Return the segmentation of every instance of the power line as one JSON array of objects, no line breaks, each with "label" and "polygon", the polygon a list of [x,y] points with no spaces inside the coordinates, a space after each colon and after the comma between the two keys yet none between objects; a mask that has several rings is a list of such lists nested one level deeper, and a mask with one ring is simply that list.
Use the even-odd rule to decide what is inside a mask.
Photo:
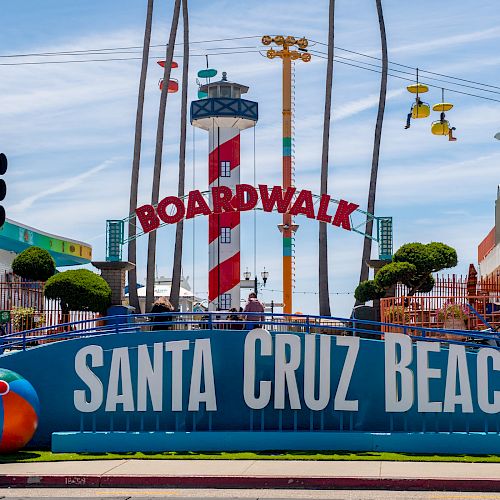
[{"label": "power line", "polygon": [[[133,49],[142,50],[142,46],[125,46],[123,47],[114,47],[91,49],[87,49],[68,51],[55,51],[51,52],[8,54],[0,55],[0,58],[41,57],[63,56],[76,55],[74,56],[97,55],[101,54],[104,55],[134,53]],[[493,85],[474,81],[440,73],[434,72],[419,68],[419,72],[459,81],[496,89],[500,90],[500,86]],[[251,35],[253,36],[232,37],[192,41],[189,44],[207,44],[216,42],[255,39],[260,39],[260,35]],[[381,58],[357,51],[336,46],[334,48],[341,51],[378,61],[381,61]],[[237,46],[235,47],[207,47],[203,50],[222,50],[249,49],[258,48],[254,46]],[[388,64],[399,66],[416,72],[416,68],[408,65],[392,61]],[[314,45],[321,45],[327,47],[326,43],[314,40],[309,41]],[[167,44],[153,44],[150,48],[165,48]],[[113,60],[133,60],[137,58],[118,58],[114,59],[107,59],[104,61]],[[397,71],[403,73],[412,74],[403,71],[392,68],[392,71]],[[356,60],[351,60],[363,64],[371,64]],[[175,46],[182,46],[184,43],[176,43]],[[87,60],[83,62],[96,62],[96,60]],[[335,56],[339,58],[350,59],[343,56]],[[204,56],[201,54],[192,54],[195,56]],[[79,62],[78,61],[67,61],[68,63]],[[489,92],[485,89],[478,89],[482,91]],[[318,51],[319,54],[325,54]],[[438,81],[442,80],[434,79]]]},{"label": "power line", "polygon": [[[485,86],[493,88],[500,89],[499,86],[492,85],[461,78],[440,73],[430,71],[419,68],[419,72],[425,73],[461,81],[478,85]],[[354,54],[359,56],[376,60],[381,61],[382,59],[378,57],[344,48],[335,45],[335,49]],[[389,61],[390,64],[400,66],[405,68],[410,69],[416,72],[416,67],[414,67],[393,61]],[[320,45],[328,46],[326,43],[312,40],[314,42]]]},{"label": "power line", "polygon": [[[142,60],[142,57],[125,57],[123,58],[103,58],[95,59],[75,60],[53,61],[38,61],[30,62],[8,63],[0,63],[0,66],[14,66],[35,65],[58,64],[89,63],[87,62],[110,62],[121,61]],[[253,53],[261,52],[259,48],[258,50],[249,50],[239,51],[221,52],[211,53],[210,56]],[[190,57],[205,57],[207,54],[190,54]],[[158,59],[163,56],[149,56],[149,59]],[[182,55],[174,55],[175,58],[181,59]]]},{"label": "power line", "polygon": [[[24,54],[16,54],[0,55],[0,58],[8,58],[37,56],[66,56],[73,55],[77,56],[123,54],[135,52],[125,52],[131,49],[140,49],[142,46],[121,47],[67,51]],[[39,61],[0,63],[0,66],[11,66],[57,64],[68,64],[98,62],[115,62],[137,60],[143,59],[139,57],[122,57],[62,60],[54,61]],[[419,67],[419,72],[441,76],[449,80],[443,80],[427,76],[428,80],[454,85],[460,85],[481,92],[486,92],[500,95],[500,92],[472,86],[454,83],[452,80],[462,81],[485,87],[500,89],[500,87],[424,70]],[[210,52],[211,56],[237,54],[262,53],[263,49],[252,46],[236,46],[234,47],[209,47],[204,50],[219,50],[219,52]],[[379,65],[337,55],[335,58],[338,63],[381,74],[381,69]],[[432,84],[425,82],[421,82],[431,87],[439,89],[443,88],[448,91],[500,103],[500,100],[455,89]],[[260,38],[259,34],[251,36],[223,38],[208,40],[203,40],[191,42],[193,44],[197,44]],[[408,78],[399,75],[412,75],[411,72],[390,68],[389,76],[413,83],[415,78]],[[380,61],[380,58],[341,47],[334,47],[339,50],[375,60]],[[321,59],[326,59],[326,54],[317,50],[310,50],[315,56]],[[399,66],[416,71],[416,68],[391,61],[390,64]],[[206,53],[191,53],[191,57],[205,57]],[[326,46],[328,44],[312,40],[314,44]],[[156,44],[151,47],[165,47],[165,44]],[[150,56],[150,59],[157,59],[163,56]],[[175,58],[183,58],[179,53]]]},{"label": "power line", "polygon": [[[423,83],[428,86],[433,88],[442,89],[451,92],[469,96],[491,101],[496,102],[500,102],[500,100],[489,97],[483,96],[462,91],[438,85],[434,85],[420,80],[420,83]],[[347,62],[343,61],[337,60],[337,63],[346,65],[369,71],[376,73],[381,74],[381,70],[373,69]],[[414,82],[416,80],[389,73],[388,72],[388,76],[410,82]],[[316,53],[316,57],[323,59],[327,58],[323,56]],[[479,91],[485,91],[482,89],[475,89]]]},{"label": "power line", "polygon": [[[134,46],[116,47],[92,49],[87,49],[68,51],[42,52],[38,53],[5,54],[0,56],[0,58],[30,57],[37,56],[67,55],[73,55],[80,54],[84,55],[88,52],[92,53],[97,52],[121,50],[142,49],[142,45],[140,46]],[[255,36],[236,37],[215,39],[194,41],[190,41],[190,45],[194,44],[209,43],[224,41],[230,41],[256,38],[260,38],[260,35],[253,35]],[[154,44],[149,46],[152,48],[159,48],[157,47],[165,48],[167,44]],[[175,43],[174,46],[182,46],[184,43]]]}]

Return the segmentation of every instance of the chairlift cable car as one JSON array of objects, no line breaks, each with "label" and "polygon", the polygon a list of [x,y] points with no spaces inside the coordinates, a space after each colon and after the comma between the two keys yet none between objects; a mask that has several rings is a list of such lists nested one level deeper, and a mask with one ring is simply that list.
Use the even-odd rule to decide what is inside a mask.
[{"label": "chairlift cable car", "polygon": [[448,141],[456,141],[457,139],[453,136],[453,132],[455,129],[455,127],[451,127],[449,122],[450,121],[446,120],[445,112],[451,110],[453,107],[453,103],[445,102],[444,95],[444,88],[442,88],[442,95],[441,102],[436,104],[432,107],[433,111],[440,112],[440,119],[431,123],[431,131],[433,135],[439,135],[448,136]]},{"label": "chairlift cable car", "polygon": [[419,119],[428,117],[430,114],[430,108],[429,104],[421,101],[420,98],[420,94],[428,92],[429,88],[427,85],[419,83],[419,75],[418,68],[416,68],[416,83],[407,86],[407,89],[410,93],[415,94],[415,102],[411,106],[410,112],[408,113],[405,128],[406,129],[410,128],[411,119]]}]

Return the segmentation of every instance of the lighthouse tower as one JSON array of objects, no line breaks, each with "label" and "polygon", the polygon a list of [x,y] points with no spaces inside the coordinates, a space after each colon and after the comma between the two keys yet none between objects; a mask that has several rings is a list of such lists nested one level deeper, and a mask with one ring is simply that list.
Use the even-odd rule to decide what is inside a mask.
[{"label": "lighthouse tower", "polygon": [[[226,73],[222,72],[222,80],[204,85],[199,89],[209,97],[191,103],[191,124],[209,132],[208,184],[209,190],[216,186],[227,186],[235,193],[235,186],[240,183],[240,131],[255,126],[258,119],[258,104],[241,98],[241,94],[248,92],[248,87],[237,83],[229,82]],[[208,297],[210,310],[227,310],[233,307],[240,308],[240,216],[239,212],[210,215],[208,232],[209,254],[209,272]]]}]

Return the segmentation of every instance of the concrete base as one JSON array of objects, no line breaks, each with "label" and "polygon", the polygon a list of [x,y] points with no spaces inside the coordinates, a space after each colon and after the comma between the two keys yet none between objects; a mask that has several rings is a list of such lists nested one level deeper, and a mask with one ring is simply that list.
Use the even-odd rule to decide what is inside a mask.
[{"label": "concrete base", "polygon": [[399,433],[339,432],[304,431],[294,432],[260,432],[242,431],[220,432],[61,432],[52,434],[52,452],[121,452],[206,451],[249,451],[294,450],[363,451],[453,454],[500,454],[500,435],[492,433]]}]

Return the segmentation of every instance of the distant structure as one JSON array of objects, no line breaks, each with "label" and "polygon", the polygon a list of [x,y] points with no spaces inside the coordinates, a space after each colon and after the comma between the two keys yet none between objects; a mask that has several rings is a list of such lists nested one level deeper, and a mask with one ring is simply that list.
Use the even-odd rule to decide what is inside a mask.
[{"label": "distant structure", "polygon": [[478,261],[481,278],[491,278],[500,276],[500,184],[497,188],[497,198],[495,202],[495,225],[488,234],[478,246]]},{"label": "distant structure", "polygon": [[[240,183],[240,131],[255,126],[258,119],[258,106],[256,102],[241,99],[241,95],[249,91],[247,86],[227,81],[227,74],[223,72],[222,80],[200,86],[200,91],[208,97],[191,103],[191,124],[209,132],[209,144],[208,177],[209,189],[216,186],[228,186],[234,193],[236,185]],[[240,282],[241,278],[240,261],[240,212],[215,214],[209,216],[209,283],[208,290],[209,310],[226,310],[240,306]]]},{"label": "distant structure", "polygon": [[37,246],[49,251],[55,261],[57,267],[80,265],[91,263],[92,257],[92,248],[89,244],[79,241],[48,233],[23,224],[7,218],[0,230],[0,274],[8,273],[12,270],[11,265],[16,256],[24,250],[32,246]]}]

